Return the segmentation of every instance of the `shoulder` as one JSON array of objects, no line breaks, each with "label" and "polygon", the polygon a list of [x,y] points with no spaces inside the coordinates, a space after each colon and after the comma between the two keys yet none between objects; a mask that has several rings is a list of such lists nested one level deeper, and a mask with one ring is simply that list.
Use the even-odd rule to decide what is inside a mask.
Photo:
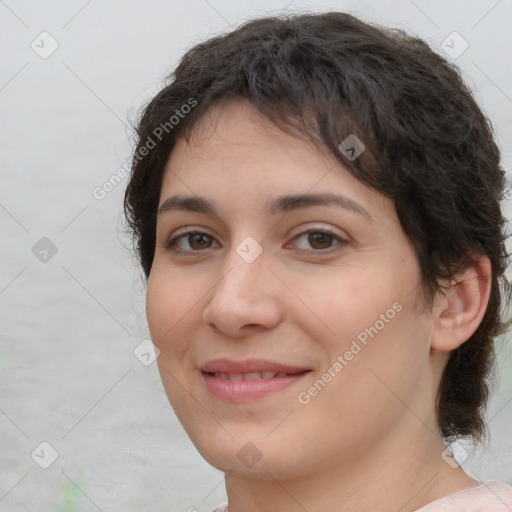
[{"label": "shoulder", "polygon": [[510,512],[512,509],[512,487],[500,481],[489,481],[478,486],[446,496],[427,505],[416,511],[417,512],[500,512]]}]

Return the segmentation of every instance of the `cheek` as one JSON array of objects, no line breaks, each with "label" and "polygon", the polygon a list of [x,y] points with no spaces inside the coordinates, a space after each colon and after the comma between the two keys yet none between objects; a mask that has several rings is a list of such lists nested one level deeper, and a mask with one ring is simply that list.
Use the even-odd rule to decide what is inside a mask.
[{"label": "cheek", "polygon": [[148,280],[146,295],[146,314],[149,328],[154,342],[160,342],[165,332],[172,326],[171,319],[175,316],[174,307],[175,307],[173,298],[168,289],[158,278],[158,276],[153,269]]},{"label": "cheek", "polygon": [[[429,328],[428,319],[416,308],[417,294],[414,290],[414,285],[419,279],[419,272],[411,255],[411,260],[394,263],[392,257],[370,265],[353,266],[349,269],[345,268],[343,274],[325,283],[324,294],[318,295],[317,310],[322,312],[321,317],[330,329],[332,335],[324,338],[331,362],[335,361],[339,355],[346,355],[345,359],[349,361],[345,373],[367,373],[369,369],[382,370],[391,380],[395,378],[408,380],[424,364],[428,351],[428,338]],[[309,297],[313,301],[313,293]]]},{"label": "cheek", "polygon": [[152,339],[162,353],[170,352],[174,354],[181,351],[185,348],[186,340],[187,325],[194,313],[193,305],[197,303],[197,297],[193,295],[192,287],[176,279],[161,274],[155,269],[149,276],[146,295],[146,315]]},{"label": "cheek", "polygon": [[[389,330],[387,325],[394,322],[394,318],[400,315],[393,308],[393,304],[401,302],[402,286],[398,277],[390,273],[389,269],[385,271],[376,265],[352,265],[342,267],[335,273],[323,276],[313,275],[302,281],[301,286],[297,288],[297,294],[312,314],[304,315],[303,321],[307,321],[309,325],[308,330],[321,328],[326,340],[331,344],[333,349],[344,349],[345,345],[349,346],[351,341],[359,336],[364,342],[365,336],[369,338],[368,329],[375,333],[374,326],[377,322],[377,331]],[[384,314],[384,321],[380,318]]]},{"label": "cheek", "polygon": [[[428,319],[416,311],[411,294],[409,297],[397,295],[397,301],[390,303],[385,301],[373,306],[371,315],[367,315],[365,324],[359,330],[347,343],[352,343],[351,348],[357,355],[346,354],[351,358],[342,371],[345,384],[350,391],[347,401],[347,407],[362,423],[365,417],[370,417],[377,421],[387,421],[402,414],[404,410],[403,403],[413,403],[423,392],[428,378],[430,325]],[[361,404],[365,404],[360,412]]]},{"label": "cheek", "polygon": [[190,302],[195,299],[190,294],[190,287],[180,281],[158,272],[158,267],[154,267],[148,281],[146,296],[146,312],[148,324],[152,340],[160,352],[157,363],[163,385],[169,401],[177,414],[181,411],[185,411],[193,407],[183,386],[187,387],[187,372],[190,368],[186,362],[190,344],[192,330],[191,323],[194,311]]}]

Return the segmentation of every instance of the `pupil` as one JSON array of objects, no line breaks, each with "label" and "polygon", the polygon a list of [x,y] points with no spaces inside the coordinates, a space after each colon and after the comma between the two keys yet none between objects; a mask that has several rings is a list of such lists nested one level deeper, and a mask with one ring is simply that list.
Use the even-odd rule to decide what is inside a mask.
[{"label": "pupil", "polygon": [[[326,248],[330,247],[332,240],[332,236],[324,233],[311,233],[309,236],[309,241],[312,246],[318,248]],[[320,247],[317,246],[320,245]]]},{"label": "pupil", "polygon": [[197,247],[201,248],[207,245],[208,241],[208,236],[207,236],[203,234],[199,234],[197,235],[193,235],[191,236],[191,240],[189,240],[190,245],[194,248],[194,244]]}]

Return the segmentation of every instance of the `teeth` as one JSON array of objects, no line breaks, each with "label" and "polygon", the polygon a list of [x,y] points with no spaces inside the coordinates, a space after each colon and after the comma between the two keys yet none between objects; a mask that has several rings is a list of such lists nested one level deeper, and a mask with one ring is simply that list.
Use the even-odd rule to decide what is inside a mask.
[{"label": "teeth", "polygon": [[243,380],[259,380],[263,377],[261,377],[261,373],[257,372],[251,372],[253,373],[248,373],[243,375]]},{"label": "teeth", "polygon": [[281,372],[265,371],[263,372],[254,372],[243,374],[231,374],[220,372],[215,372],[214,376],[223,380],[238,381],[244,380],[248,381],[253,380],[268,379],[276,377],[279,378],[287,377],[289,375],[285,372]]}]

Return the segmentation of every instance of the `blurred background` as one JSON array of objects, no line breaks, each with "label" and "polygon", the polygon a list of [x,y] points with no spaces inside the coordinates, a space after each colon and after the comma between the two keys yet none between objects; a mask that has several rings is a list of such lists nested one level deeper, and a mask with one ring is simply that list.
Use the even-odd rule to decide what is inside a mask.
[{"label": "blurred background", "polygon": [[[166,399],[151,350],[144,314],[144,285],[130,251],[130,242],[123,236],[122,201],[132,145],[132,126],[140,107],[154,95],[186,49],[205,38],[225,31],[254,16],[284,12],[340,10],[418,35],[461,68],[480,105],[493,122],[506,169],[510,171],[512,158],[512,75],[510,63],[512,0],[440,0],[322,1],[276,0],[101,1],[96,0],[46,1],[0,0],[1,65],[0,70],[0,226],[1,230],[0,275],[0,511],[127,511],[208,511],[225,500],[223,475],[201,459],[179,424]],[[512,483],[512,351],[509,336],[498,345],[498,383],[489,406],[490,445],[475,449],[461,444],[454,448],[465,469],[481,481],[497,479]],[[506,217],[512,218],[509,204],[504,204]]]}]

